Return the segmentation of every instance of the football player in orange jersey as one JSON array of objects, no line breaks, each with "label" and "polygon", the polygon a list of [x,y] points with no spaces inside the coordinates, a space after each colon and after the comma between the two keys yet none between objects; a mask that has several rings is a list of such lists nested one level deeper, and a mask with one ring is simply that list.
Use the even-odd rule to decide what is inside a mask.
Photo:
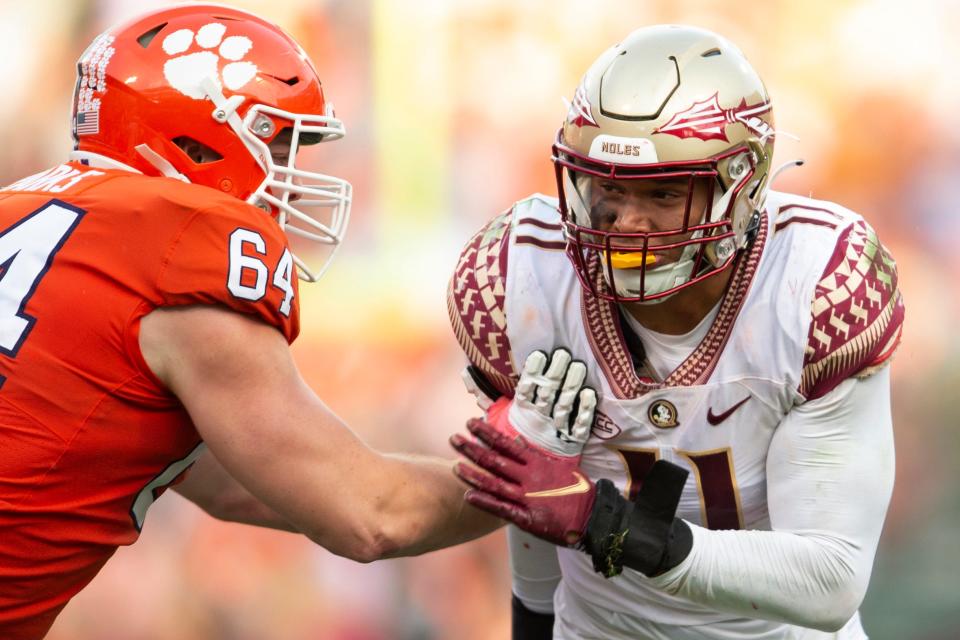
[{"label": "football player in orange jersey", "polygon": [[65,603],[89,582],[117,547],[135,542],[149,506],[168,487],[187,477],[176,489],[220,518],[301,532],[334,553],[362,562],[427,551],[473,538],[497,527],[498,520],[464,505],[462,487],[445,461],[377,453],[366,446],[327,408],[300,377],[288,347],[299,332],[298,279],[315,281],[325,266],[308,265],[290,251],[289,234],[336,249],[347,226],[352,191],[346,181],[297,166],[299,147],[339,139],[345,131],[323,94],[316,71],[301,48],[278,27],[251,14],[220,6],[182,6],[149,14],[99,35],[80,59],[73,113],[74,150],[66,163],[0,188],[0,631],[5,640],[42,638]]}]

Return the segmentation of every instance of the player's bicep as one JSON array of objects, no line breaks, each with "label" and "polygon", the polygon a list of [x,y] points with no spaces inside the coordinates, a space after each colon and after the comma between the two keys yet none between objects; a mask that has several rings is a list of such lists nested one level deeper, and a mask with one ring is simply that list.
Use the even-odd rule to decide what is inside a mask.
[{"label": "player's bicep", "polygon": [[[286,341],[276,329],[253,318],[216,306],[197,305],[156,309],[143,318],[140,325],[139,342],[144,359],[155,375],[189,407],[195,397],[221,401],[232,392],[253,391],[260,387],[265,373],[290,377],[298,377]],[[236,404],[248,404],[253,400],[239,395],[235,398]]]},{"label": "player's bicep", "polygon": [[770,446],[767,462],[768,502],[772,529],[791,532],[832,535],[864,544],[871,562],[892,490],[894,475],[894,453],[889,388],[889,367],[885,367],[872,376],[864,379],[848,379],[824,396],[794,408],[778,427]]},{"label": "player's bicep", "polygon": [[156,310],[142,320],[140,338],[144,360],[155,374],[182,402],[202,438],[230,474],[259,499],[304,530],[325,517],[344,517],[349,505],[333,496],[321,504],[309,502],[315,491],[295,491],[295,478],[315,486],[333,486],[344,466],[367,464],[373,455],[309,389],[297,371],[285,339],[275,328],[256,320],[218,307],[190,307]]}]

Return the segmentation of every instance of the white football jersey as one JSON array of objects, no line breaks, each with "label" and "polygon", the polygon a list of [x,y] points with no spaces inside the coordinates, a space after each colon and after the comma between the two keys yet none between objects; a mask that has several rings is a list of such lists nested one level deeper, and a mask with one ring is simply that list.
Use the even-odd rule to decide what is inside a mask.
[{"label": "white football jersey", "polygon": [[[904,315],[893,262],[862,217],[838,205],[770,191],[758,236],[737,260],[727,292],[706,335],[685,361],[663,379],[657,379],[643,361],[641,343],[620,318],[616,303],[601,300],[583,289],[567,256],[556,199],[533,195],[489,223],[464,249],[447,297],[454,330],[469,359],[503,393],[512,394],[519,368],[531,351],[564,347],[588,366],[587,384],[599,392],[594,431],[583,452],[582,465],[593,479],[607,478],[631,498],[656,459],[665,459],[690,471],[676,515],[708,529],[770,529],[766,493],[766,459],[771,438],[781,420],[794,406],[824,395],[850,376],[864,376],[884,364],[896,348]],[[739,625],[754,637],[790,637],[787,624],[740,619],[658,590],[640,573],[627,569],[617,578],[605,579],[593,571],[589,556],[573,549],[559,549],[563,579],[558,605],[572,608],[585,621],[595,609],[599,628],[610,611],[623,618],[613,626],[630,630],[632,620],[660,625]],[[590,275],[599,289],[607,286],[595,262]],[[856,617],[847,627],[860,629]]]}]

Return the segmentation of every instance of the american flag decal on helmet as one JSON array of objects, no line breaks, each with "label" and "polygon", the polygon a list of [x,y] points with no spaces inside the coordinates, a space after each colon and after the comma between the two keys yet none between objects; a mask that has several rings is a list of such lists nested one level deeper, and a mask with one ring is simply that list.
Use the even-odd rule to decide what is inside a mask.
[{"label": "american flag decal on helmet", "polygon": [[591,106],[587,96],[585,87],[582,83],[575,92],[573,101],[569,106],[567,120],[572,124],[579,127],[590,126],[599,127],[591,113]]},{"label": "american flag decal on helmet", "polygon": [[99,133],[99,109],[92,109],[78,112],[76,116],[75,130],[77,135],[90,135]]},{"label": "american flag decal on helmet", "polygon": [[670,134],[683,139],[694,137],[704,140],[719,140],[729,142],[726,132],[727,125],[739,123],[761,137],[765,137],[772,133],[772,128],[760,117],[770,111],[772,107],[769,101],[747,106],[745,99],[737,107],[730,109],[723,109],[719,104],[717,93],[710,98],[700,102],[696,102],[690,107],[677,113],[665,124],[654,131],[654,133]]}]

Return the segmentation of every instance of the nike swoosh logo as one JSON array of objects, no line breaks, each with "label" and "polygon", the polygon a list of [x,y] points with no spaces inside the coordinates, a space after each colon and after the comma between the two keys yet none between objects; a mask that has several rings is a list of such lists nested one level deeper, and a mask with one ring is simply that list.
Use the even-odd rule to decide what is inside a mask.
[{"label": "nike swoosh logo", "polygon": [[712,407],[708,409],[707,420],[711,425],[715,426],[726,420],[728,418],[741,406],[749,400],[751,396],[749,395],[742,400],[734,405],[729,409],[719,414],[714,414],[712,408]]},{"label": "nike swoosh logo", "polygon": [[577,482],[571,485],[555,489],[526,493],[525,497],[533,498],[556,497],[584,493],[590,490],[590,483],[581,473],[574,471],[574,475],[578,478]]}]

